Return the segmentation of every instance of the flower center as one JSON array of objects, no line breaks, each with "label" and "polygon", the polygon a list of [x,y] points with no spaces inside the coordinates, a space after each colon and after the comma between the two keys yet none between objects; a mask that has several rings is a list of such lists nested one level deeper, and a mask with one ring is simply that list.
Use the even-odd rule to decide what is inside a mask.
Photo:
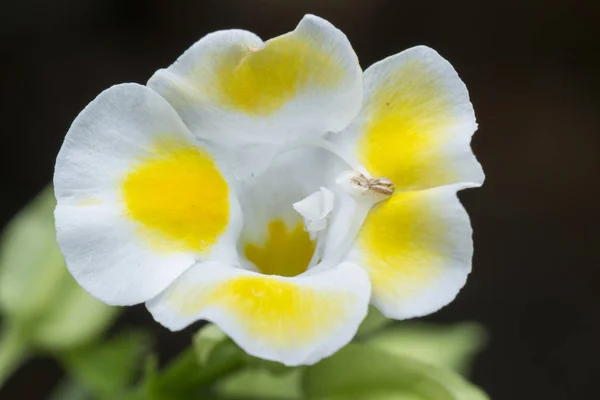
[{"label": "flower center", "polygon": [[[314,267],[327,268],[341,262],[354,241],[371,207],[378,202],[386,199],[394,193],[394,184],[389,179],[372,177],[335,145],[317,140],[287,144],[276,151],[274,157],[264,156],[269,162],[258,163],[259,167],[254,169],[250,179],[242,182],[242,210],[244,214],[244,225],[238,247],[242,267],[258,271],[264,274],[291,277],[299,275]],[[338,163],[331,170],[327,171],[334,161]],[[347,166],[342,166],[338,159],[343,160]]]},{"label": "flower center", "polygon": [[309,233],[304,230],[302,221],[299,221],[296,226],[290,230],[282,219],[276,219],[269,222],[268,227],[268,236],[266,241],[261,245],[253,243],[246,243],[243,249],[245,257],[256,266],[261,273],[268,275],[277,275],[289,277],[295,276],[305,272],[308,267],[316,246],[314,242],[310,239]]}]

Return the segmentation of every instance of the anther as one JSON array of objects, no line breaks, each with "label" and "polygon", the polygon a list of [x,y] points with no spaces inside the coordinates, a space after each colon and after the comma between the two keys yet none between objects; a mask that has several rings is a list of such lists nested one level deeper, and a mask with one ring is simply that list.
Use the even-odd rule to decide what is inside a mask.
[{"label": "anther", "polygon": [[384,177],[378,178],[369,178],[357,171],[347,171],[339,176],[336,181],[352,195],[364,197],[365,196],[369,196],[373,197],[375,201],[380,201],[390,196],[394,193],[395,187],[394,183],[389,179]]},{"label": "anther", "polygon": [[394,193],[395,189],[395,185],[390,179],[386,178],[376,178],[370,180],[369,184],[369,188],[374,191],[378,193],[383,195],[390,196]]}]

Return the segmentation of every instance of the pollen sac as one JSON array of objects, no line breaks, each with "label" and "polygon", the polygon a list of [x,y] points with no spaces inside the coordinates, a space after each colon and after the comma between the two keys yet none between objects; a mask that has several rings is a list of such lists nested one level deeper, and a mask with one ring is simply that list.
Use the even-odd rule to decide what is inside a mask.
[{"label": "pollen sac", "polygon": [[395,187],[394,183],[390,179],[386,178],[376,178],[370,180],[370,184],[369,188],[374,191],[378,193],[386,196],[390,196],[394,193]]},{"label": "pollen sac", "polygon": [[394,193],[395,189],[394,183],[389,179],[384,177],[378,178],[370,178],[358,171],[353,170],[342,173],[337,177],[336,182],[349,193],[355,197],[360,197],[370,199],[376,202],[386,199]]}]

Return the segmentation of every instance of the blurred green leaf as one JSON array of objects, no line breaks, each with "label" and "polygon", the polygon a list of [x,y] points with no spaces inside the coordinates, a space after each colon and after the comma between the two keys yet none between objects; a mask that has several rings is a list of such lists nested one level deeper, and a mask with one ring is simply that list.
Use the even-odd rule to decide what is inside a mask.
[{"label": "blurred green leaf", "polygon": [[162,373],[157,373],[148,383],[147,391],[152,399],[183,399],[191,396],[196,392],[199,385],[196,384],[201,366],[197,359],[194,348],[189,348],[177,356]]},{"label": "blurred green leaf", "polygon": [[76,382],[69,380],[63,380],[53,392],[48,400],[89,400],[91,399],[88,391]]},{"label": "blurred green leaf", "polygon": [[12,219],[2,237],[0,248],[0,309],[11,324],[25,327],[24,332],[30,345],[42,350],[60,350],[77,347],[98,337],[113,321],[120,309],[108,306],[92,297],[81,288],[68,272],[56,240],[53,212],[56,204],[51,185],[45,189],[20,212]]},{"label": "blurred green leaf", "polygon": [[224,356],[223,351],[227,352],[226,358],[238,352],[243,365],[239,371],[218,381],[215,390],[217,394],[245,398],[277,398],[281,399],[298,398],[300,389],[299,382],[301,370],[289,368],[280,363],[257,358],[247,355],[233,343],[216,324],[206,324],[194,337],[194,347],[197,359],[200,366],[210,367],[211,362],[216,362]]},{"label": "blurred green leaf", "polygon": [[149,353],[146,357],[143,363],[142,380],[145,386],[149,387],[153,385],[157,381],[159,372],[159,362],[157,354]]},{"label": "blurred green leaf", "polygon": [[209,323],[204,326],[194,335],[193,344],[197,359],[200,365],[205,365],[208,361],[212,352],[218,344],[223,343],[229,339],[222,330],[217,325]]},{"label": "blurred green leaf", "polygon": [[487,399],[484,393],[452,371],[427,364],[408,357],[401,356],[366,344],[351,343],[337,353],[313,366],[307,368],[303,381],[304,395],[311,399],[384,400],[483,400]]},{"label": "blurred green leaf", "polygon": [[248,368],[236,373],[217,382],[215,386],[215,393],[226,398],[235,399],[239,398],[246,399],[250,398],[259,400],[276,399],[283,400],[298,399],[302,399],[301,380],[303,368],[289,368],[284,372],[274,373],[266,369],[256,368]]},{"label": "blurred green leaf", "polygon": [[246,354],[231,341],[227,340],[215,345],[204,364],[199,363],[196,349],[192,347],[183,352],[162,371],[147,382],[146,393],[148,397],[154,400],[185,400],[205,397],[209,388],[214,382],[243,368],[246,362]]},{"label": "blurred green leaf", "polygon": [[121,309],[117,307],[110,307],[94,298],[86,292],[71,279],[65,285],[59,296],[55,298],[51,309],[42,317],[34,332],[33,339],[37,347],[52,350],[59,350],[77,347],[98,338],[117,316]]},{"label": "blurred green leaf", "polygon": [[56,242],[53,215],[55,204],[52,188],[47,187],[29,204],[11,220],[3,234],[0,245],[0,308],[3,313],[21,319],[32,319],[47,309],[63,280],[70,277],[65,267],[61,253]]},{"label": "blurred green leaf", "polygon": [[392,323],[393,321],[384,316],[376,307],[369,305],[369,311],[367,315],[360,325],[356,335],[359,338],[365,337],[384,328]]},{"label": "blurred green leaf", "polygon": [[275,375],[279,375],[288,373],[291,368],[286,366],[283,364],[278,362],[257,358],[252,356],[246,355],[247,360],[246,363],[249,369],[250,368],[267,371],[271,374]]},{"label": "blurred green leaf", "polygon": [[410,357],[430,364],[455,370],[463,374],[467,374],[473,357],[482,347],[486,341],[486,335],[484,329],[476,323],[462,323],[448,326],[418,322],[404,322],[374,334],[365,341],[370,345],[399,355]]},{"label": "blurred green leaf", "polygon": [[[200,365],[206,365],[214,350],[220,348],[217,346],[227,346],[232,348],[237,347],[216,324],[208,323],[199,330],[194,336],[193,342],[197,358]],[[283,373],[288,372],[288,367],[280,363],[262,359],[251,356],[244,353],[240,350],[244,355],[245,363],[248,368],[255,368],[264,369],[274,374]]]},{"label": "blurred green leaf", "polygon": [[34,350],[56,351],[73,348],[95,339],[113,320],[119,310],[103,304],[83,291],[68,272],[56,240],[53,212],[56,204],[51,185],[45,189],[10,221],[0,239],[0,311],[3,315],[3,338],[14,336],[17,332],[18,342],[2,340],[0,344],[0,384],[20,363],[24,354],[30,353]]},{"label": "blurred green leaf", "polygon": [[23,327],[19,325],[5,324],[0,328],[0,387],[11,374],[24,362],[28,355],[27,339],[23,330]]},{"label": "blurred green leaf", "polygon": [[117,394],[130,387],[136,377],[140,372],[141,361],[149,347],[149,341],[147,336],[140,332],[131,331],[119,335],[101,344],[92,344],[65,353],[62,357],[63,364],[69,375],[79,384],[95,396],[101,399],[114,400]]}]

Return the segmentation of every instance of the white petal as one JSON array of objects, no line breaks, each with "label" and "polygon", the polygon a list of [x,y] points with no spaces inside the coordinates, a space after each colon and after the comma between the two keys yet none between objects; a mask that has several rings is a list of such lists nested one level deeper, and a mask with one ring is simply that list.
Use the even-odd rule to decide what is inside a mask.
[{"label": "white petal", "polygon": [[336,136],[335,140],[345,147],[346,152],[357,158],[372,177],[385,177],[393,180],[397,190],[416,190],[456,183],[468,183],[472,186],[478,186],[483,182],[484,176],[481,167],[470,149],[470,140],[477,127],[473,110],[466,87],[450,63],[433,50],[424,46],[417,46],[385,59],[368,68],[364,73],[365,96],[360,114],[348,129]]},{"label": "white petal", "polygon": [[220,31],[206,36],[193,45],[169,68],[157,71],[147,84],[169,101],[195,135],[233,145],[251,142],[283,142],[300,138],[321,135],[328,131],[337,131],[348,125],[357,114],[362,98],[362,73],[355,54],[345,35],[328,22],[312,15],[306,15],[294,31],[265,42],[250,32],[238,30]]},{"label": "white petal", "polygon": [[368,279],[363,270],[349,263],[345,263],[326,271],[305,274],[292,278],[270,275],[261,275],[249,271],[212,263],[203,263],[193,267],[176,280],[174,284],[156,298],[147,303],[147,307],[157,321],[172,330],[179,330],[200,319],[212,321],[230,336],[240,347],[253,356],[280,362],[289,365],[312,364],[332,354],[351,340],[367,311],[370,291]]},{"label": "white petal", "polygon": [[369,274],[373,290],[372,302],[388,317],[402,319],[425,315],[436,311],[453,300],[465,283],[470,270],[473,251],[472,232],[468,216],[455,194],[465,185],[450,185],[421,191],[397,193],[389,199],[376,205],[369,214],[347,259],[363,267]]},{"label": "white petal", "polygon": [[215,154],[197,142],[168,103],[152,90],[137,84],[125,84],[115,86],[103,92],[80,113],[69,130],[57,159],[54,182],[58,205],[55,213],[58,241],[72,275],[91,294],[110,304],[127,305],[143,302],[155,296],[195,262],[212,257],[235,258],[235,240],[240,228],[239,205]]},{"label": "white petal", "polygon": [[331,191],[322,186],[319,190],[313,193],[302,200],[293,204],[294,209],[304,218],[305,226],[308,232],[312,234],[324,230],[327,226],[327,218],[333,209],[335,200],[334,195]]}]

